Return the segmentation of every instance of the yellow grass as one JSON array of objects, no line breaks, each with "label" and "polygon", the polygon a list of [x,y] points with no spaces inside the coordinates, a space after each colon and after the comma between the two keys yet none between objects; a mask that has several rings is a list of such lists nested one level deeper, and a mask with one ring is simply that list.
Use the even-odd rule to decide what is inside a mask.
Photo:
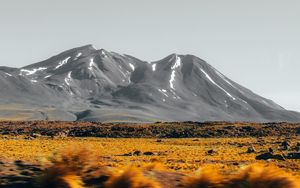
[{"label": "yellow grass", "polygon": [[[266,144],[260,145],[255,138],[212,138],[206,139],[202,138],[198,139],[162,139],[162,142],[157,142],[157,139],[126,139],[122,138],[118,139],[108,138],[57,138],[43,137],[31,140],[27,140],[22,136],[15,137],[11,136],[0,136],[0,151],[1,155],[0,160],[21,160],[29,162],[38,163],[45,161],[56,152],[69,148],[86,148],[90,151],[89,156],[94,156],[100,160],[97,160],[100,165],[115,167],[125,167],[130,165],[139,166],[144,166],[154,161],[159,163],[167,169],[177,171],[191,173],[197,170],[205,164],[212,164],[221,169],[222,173],[237,170],[244,166],[258,162],[254,159],[257,153],[246,153],[248,146],[253,145],[257,151],[267,151],[270,146],[276,150],[279,145],[274,142],[279,141],[277,137],[262,138],[266,141]],[[259,163],[274,164],[295,175],[300,176],[300,164],[299,160],[290,160],[286,161],[275,161],[267,162],[263,161]],[[141,151],[141,153],[150,151],[156,154],[152,156],[140,155],[142,156],[123,156],[137,150]],[[217,153],[210,155],[206,153],[212,148]],[[294,142],[300,139],[300,137],[295,137]],[[241,148],[237,144],[245,144]]]}]

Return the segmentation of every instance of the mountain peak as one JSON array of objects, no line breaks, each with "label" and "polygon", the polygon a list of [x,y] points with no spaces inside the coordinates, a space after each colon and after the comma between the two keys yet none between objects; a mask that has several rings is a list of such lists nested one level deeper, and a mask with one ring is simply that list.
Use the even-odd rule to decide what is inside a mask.
[{"label": "mountain peak", "polygon": [[[0,102],[20,104],[34,108],[40,106],[47,110],[47,106],[55,110],[49,111],[45,110],[43,113],[60,120],[75,120],[108,121],[112,120],[125,121],[155,121],[159,120],[166,121],[274,121],[300,121],[300,113],[287,111],[275,103],[256,94],[232,81],[203,60],[193,55],[183,55],[174,53],[160,60],[149,63],[128,55],[121,55],[101,49],[97,49],[90,44],[68,50],[41,62],[29,65],[19,69],[6,67],[1,67],[0,88],[6,88],[0,91]],[[87,110],[91,111],[85,117],[75,115]],[[33,118],[38,116],[34,114]],[[56,114],[64,114],[59,116]]]}]

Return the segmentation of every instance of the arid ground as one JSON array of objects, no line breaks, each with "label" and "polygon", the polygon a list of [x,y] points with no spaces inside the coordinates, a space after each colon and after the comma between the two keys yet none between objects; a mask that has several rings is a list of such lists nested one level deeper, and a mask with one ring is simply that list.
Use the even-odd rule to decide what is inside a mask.
[{"label": "arid ground", "polygon": [[[144,176],[154,179],[162,187],[184,187],[184,178],[193,175],[203,167],[208,166],[218,170],[222,175],[238,174],[240,170],[250,165],[275,166],[294,178],[300,178],[300,125],[283,123],[256,124],[252,123],[230,123],[222,122],[200,123],[189,122],[181,123],[130,124],[113,124],[61,122],[0,122],[0,174],[1,178],[0,185],[4,187],[31,187],[51,168],[60,162],[67,163],[69,159],[64,159],[60,156],[70,157],[74,155],[72,166],[79,167],[73,164],[81,160],[82,167],[93,167],[77,177],[82,177],[79,181],[87,187],[103,187],[102,183],[109,179],[117,171],[135,168],[140,168]],[[59,165],[55,169],[65,168]],[[73,171],[81,171],[76,169]]]}]

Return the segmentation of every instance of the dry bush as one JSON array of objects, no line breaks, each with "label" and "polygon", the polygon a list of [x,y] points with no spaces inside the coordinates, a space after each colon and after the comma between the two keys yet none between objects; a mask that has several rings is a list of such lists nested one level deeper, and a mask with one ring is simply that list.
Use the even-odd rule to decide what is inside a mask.
[{"label": "dry bush", "polygon": [[67,175],[62,178],[65,183],[66,181],[67,186],[65,187],[72,188],[83,188],[84,186],[83,187],[83,183],[80,178],[81,177],[79,177],[75,175]]},{"label": "dry bush", "polygon": [[106,188],[160,188],[160,184],[155,181],[151,179],[144,176],[141,171],[136,168],[132,167],[131,167],[126,170],[125,171],[111,177],[105,185]]},{"label": "dry bush", "polygon": [[65,151],[58,154],[54,154],[50,159],[50,166],[45,170],[43,175],[37,179],[36,184],[37,187],[50,188],[79,188],[83,187],[83,183],[81,177],[84,172],[90,164],[90,158],[86,149],[70,149]]},{"label": "dry bush", "polygon": [[231,178],[226,187],[227,188],[299,188],[299,185],[295,179],[286,173],[279,169],[275,167],[268,167],[261,165],[255,164],[257,165],[252,165],[243,170],[242,172],[238,174]]},{"label": "dry bush", "polygon": [[211,166],[207,166],[200,169],[198,174],[195,176],[188,177],[183,180],[183,184],[185,188],[219,188],[223,187],[224,179],[224,178],[219,172],[216,168],[214,168]]},{"label": "dry bush", "polygon": [[[44,172],[42,176],[38,177],[35,185],[38,187],[47,188],[83,188],[84,186],[91,187],[122,188],[160,188],[161,186],[158,182],[151,178],[153,171],[166,171],[161,163],[157,162],[148,164],[143,162],[140,168],[131,167],[123,171],[118,171],[112,174],[112,170],[106,172],[106,168],[99,168],[99,166],[94,164],[96,160],[90,156],[90,152],[85,149],[69,149],[57,154],[50,158],[50,165]],[[182,181],[184,188],[300,188],[299,184],[299,180],[295,180],[292,176],[277,168],[258,164],[250,166],[244,169],[239,174],[224,176],[220,173],[216,164],[213,165],[205,166],[199,170],[198,175],[186,177]],[[160,175],[164,176],[164,172]]]},{"label": "dry bush", "polygon": [[58,153],[56,153],[50,158],[49,159],[52,166],[49,168],[54,168],[64,174],[74,174],[80,176],[83,172],[89,168],[91,164],[94,160],[93,157],[87,149],[83,148],[78,149],[72,148],[71,148]]},{"label": "dry bush", "polygon": [[53,168],[50,169],[42,176],[38,178],[35,184],[35,187],[48,188],[84,188],[83,183],[80,177],[76,175],[68,174],[62,174],[58,171]]}]

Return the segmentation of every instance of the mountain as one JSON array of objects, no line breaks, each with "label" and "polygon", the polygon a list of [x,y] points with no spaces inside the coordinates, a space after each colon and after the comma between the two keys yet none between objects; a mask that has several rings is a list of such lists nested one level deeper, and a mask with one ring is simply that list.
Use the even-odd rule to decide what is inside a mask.
[{"label": "mountain", "polygon": [[20,68],[0,67],[0,120],[29,120],[38,119],[76,121],[80,120],[87,121],[133,122],[176,121],[245,121],[272,122],[277,121],[300,122],[300,113],[286,110],[277,104],[256,94],[231,80],[203,60],[193,55],[184,55],[172,54],[159,61],[151,62],[143,61],[131,56],[107,51],[103,49],[99,50],[90,45],[69,50],[43,61]]}]

